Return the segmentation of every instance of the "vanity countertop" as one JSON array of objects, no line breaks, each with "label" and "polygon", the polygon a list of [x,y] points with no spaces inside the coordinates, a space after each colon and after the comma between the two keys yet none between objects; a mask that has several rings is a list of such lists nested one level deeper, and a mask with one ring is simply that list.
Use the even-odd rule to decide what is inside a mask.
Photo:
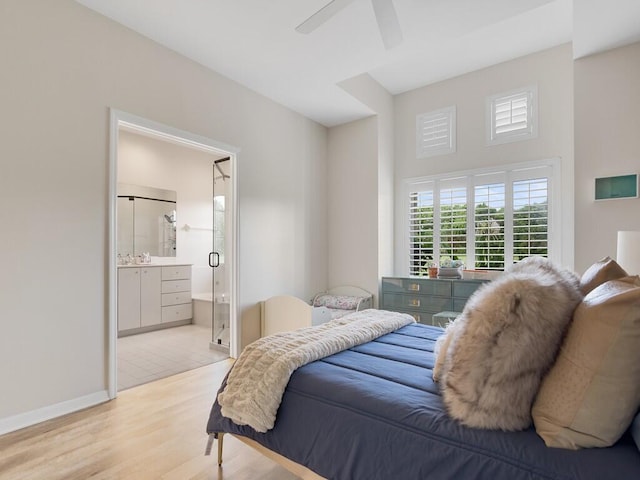
[{"label": "vanity countertop", "polygon": [[187,263],[183,261],[176,260],[175,258],[167,257],[152,257],[151,263],[147,263],[135,264],[136,263],[121,265],[117,265],[118,268],[146,267],[150,267],[171,266],[192,266],[192,263]]}]

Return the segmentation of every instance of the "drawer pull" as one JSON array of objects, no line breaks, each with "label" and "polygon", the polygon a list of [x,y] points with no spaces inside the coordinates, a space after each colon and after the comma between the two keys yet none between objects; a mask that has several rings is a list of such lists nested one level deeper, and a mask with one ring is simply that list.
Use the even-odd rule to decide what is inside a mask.
[{"label": "drawer pull", "polygon": [[421,315],[419,314],[412,314],[412,315],[416,322],[420,323],[421,321]]},{"label": "drawer pull", "polygon": [[420,307],[420,299],[412,299],[410,302],[410,306],[416,307]]},{"label": "drawer pull", "polygon": [[420,291],[420,284],[413,283],[408,286],[408,290],[411,291]]}]

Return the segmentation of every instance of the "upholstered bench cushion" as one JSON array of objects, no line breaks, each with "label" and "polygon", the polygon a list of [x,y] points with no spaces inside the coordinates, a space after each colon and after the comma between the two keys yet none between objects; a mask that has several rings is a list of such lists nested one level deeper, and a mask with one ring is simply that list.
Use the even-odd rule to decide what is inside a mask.
[{"label": "upholstered bench cushion", "polygon": [[366,298],[365,297],[341,295],[321,294],[314,299],[313,307],[321,307],[323,306],[328,308],[344,310],[357,310],[359,303]]}]

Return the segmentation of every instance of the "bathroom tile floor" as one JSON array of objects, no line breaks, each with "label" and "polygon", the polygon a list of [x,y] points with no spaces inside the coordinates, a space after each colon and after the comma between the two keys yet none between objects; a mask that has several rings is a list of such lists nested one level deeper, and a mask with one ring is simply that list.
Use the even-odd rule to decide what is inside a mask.
[{"label": "bathroom tile floor", "polygon": [[228,353],[210,349],[211,332],[210,328],[198,325],[186,325],[172,328],[119,338],[117,347],[118,353],[118,387],[119,391],[223,360],[228,358]]}]

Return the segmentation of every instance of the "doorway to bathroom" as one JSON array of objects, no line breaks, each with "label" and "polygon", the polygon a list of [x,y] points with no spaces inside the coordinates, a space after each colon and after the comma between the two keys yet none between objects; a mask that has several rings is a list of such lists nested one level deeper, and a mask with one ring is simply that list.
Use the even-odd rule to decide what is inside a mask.
[{"label": "doorway to bathroom", "polygon": [[[125,113],[113,110],[112,117],[110,191],[112,198],[110,216],[110,238],[109,327],[110,331],[109,394],[113,398],[119,390],[226,358],[236,348],[237,340],[235,320],[236,302],[236,240],[235,173],[236,149],[202,137]],[[134,223],[133,231],[123,236],[133,238],[134,246],[127,246],[131,253],[119,251],[122,218],[129,219],[129,215],[119,215],[117,200],[123,185],[127,188],[127,203],[136,203],[129,200],[132,185],[172,191],[176,193],[175,212]],[[132,289],[141,296],[131,304],[135,315],[140,310],[141,324],[128,324],[125,333],[119,320],[123,298],[135,297],[124,291],[119,278],[123,274],[133,282],[138,269],[141,277]],[[142,238],[169,229],[176,249],[171,256],[133,250],[137,239],[143,246]],[[153,228],[144,232],[140,225],[152,225],[162,223],[163,229]],[[214,269],[211,265],[211,252],[216,252],[219,265]],[[156,280],[146,280],[143,273],[153,273]]]}]

